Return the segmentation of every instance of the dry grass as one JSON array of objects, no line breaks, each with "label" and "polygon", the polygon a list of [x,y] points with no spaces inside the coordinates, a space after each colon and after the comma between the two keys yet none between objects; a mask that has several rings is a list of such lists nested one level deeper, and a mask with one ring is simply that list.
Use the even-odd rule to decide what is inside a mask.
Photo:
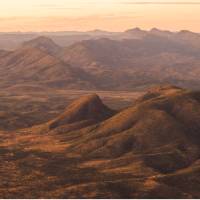
[{"label": "dry grass", "polygon": [[[200,172],[199,161],[199,143],[197,140],[198,126],[198,122],[200,110],[200,104],[198,100],[198,94],[175,88],[159,88],[150,92],[158,95],[148,94],[148,98],[140,98],[135,104],[104,121],[88,127],[75,130],[69,130],[62,126],[54,132],[44,128],[46,124],[12,132],[0,132],[0,161],[2,164],[0,167],[0,197],[3,198],[195,198],[200,197],[199,188],[200,188],[199,177]],[[79,100],[74,103],[72,107],[79,108],[83,100]],[[73,115],[73,122],[80,119],[79,115]],[[96,113],[92,108],[89,112],[94,118]],[[94,101],[90,99],[85,105],[91,105]],[[65,112],[65,117],[68,118],[71,112]],[[87,114],[80,117],[87,117]],[[78,124],[74,123],[74,127]]]}]

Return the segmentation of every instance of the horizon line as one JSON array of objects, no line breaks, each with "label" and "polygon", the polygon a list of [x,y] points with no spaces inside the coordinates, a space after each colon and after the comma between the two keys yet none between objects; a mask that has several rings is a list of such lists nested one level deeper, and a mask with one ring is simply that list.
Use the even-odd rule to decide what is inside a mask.
[{"label": "horizon line", "polygon": [[79,30],[62,30],[54,31],[49,30],[33,31],[35,30],[31,31],[23,31],[19,30],[13,31],[0,31],[0,35],[2,33],[62,33],[66,32],[71,33],[69,32],[83,33],[99,31],[100,32],[117,33],[121,33],[125,32],[129,30],[132,30],[137,29],[143,31],[147,31],[147,32],[152,30],[155,29],[162,31],[167,31],[177,33],[175,32],[187,31],[195,33],[199,33],[200,32],[193,31],[189,29],[183,29],[175,30],[169,29],[165,29],[154,27],[147,29],[143,29],[139,27],[132,27],[134,28],[130,28],[120,31],[112,31],[104,29],[91,29],[83,31]]}]

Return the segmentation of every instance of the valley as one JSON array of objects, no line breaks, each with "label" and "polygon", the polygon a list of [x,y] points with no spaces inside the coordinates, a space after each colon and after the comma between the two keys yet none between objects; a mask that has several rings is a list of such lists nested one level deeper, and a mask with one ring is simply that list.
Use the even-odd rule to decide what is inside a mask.
[{"label": "valley", "polygon": [[31,127],[32,126],[41,124],[59,115],[65,108],[68,105],[75,99],[88,94],[97,93],[107,105],[114,109],[119,110],[131,105],[137,97],[143,94],[143,91],[127,92],[129,91],[96,91],[74,90],[63,90],[49,89],[47,90],[41,87],[25,86],[14,86],[6,90],[0,90],[0,130],[13,130]]},{"label": "valley", "polygon": [[[102,31],[80,32],[48,33],[0,34],[0,100],[0,160],[2,164],[0,168],[0,198],[37,198],[41,199],[48,198],[140,198],[200,198],[200,144],[199,140],[200,128],[200,67],[200,34],[187,31],[172,32],[155,29],[145,31],[138,28],[134,28],[123,32],[106,32]],[[6,39],[7,43],[2,43]]]}]

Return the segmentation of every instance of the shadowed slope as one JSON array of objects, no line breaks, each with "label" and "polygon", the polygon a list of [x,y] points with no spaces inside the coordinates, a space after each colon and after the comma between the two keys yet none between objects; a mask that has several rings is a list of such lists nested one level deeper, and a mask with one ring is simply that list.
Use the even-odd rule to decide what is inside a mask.
[{"label": "shadowed slope", "polygon": [[0,56],[0,68],[1,78],[0,76],[1,83],[0,87],[12,86],[13,84],[40,85],[53,88],[85,88],[85,86],[89,88],[89,84],[90,80],[87,80],[88,74],[82,70],[78,68],[75,69],[55,56],[61,48],[55,44],[54,44],[52,40],[44,37],[40,37],[25,43],[18,49],[14,51],[5,53],[5,56]]},{"label": "shadowed slope", "polygon": [[[169,154],[165,164],[167,166],[168,164],[167,170],[173,170],[187,165],[197,159],[199,152],[198,142],[200,125],[199,126],[200,114],[200,103],[194,98],[194,94],[176,87],[166,86],[167,87],[156,88],[148,93],[133,106],[117,114],[111,118],[101,123],[97,126],[85,131],[81,138],[76,140],[70,151],[81,152],[81,154],[88,154],[94,157],[107,157],[112,158],[120,156],[126,153],[140,152],[141,153],[149,152],[153,153],[158,152],[161,154],[159,160]],[[160,163],[156,163],[154,167],[163,170]],[[153,163],[157,160],[152,157]]]}]

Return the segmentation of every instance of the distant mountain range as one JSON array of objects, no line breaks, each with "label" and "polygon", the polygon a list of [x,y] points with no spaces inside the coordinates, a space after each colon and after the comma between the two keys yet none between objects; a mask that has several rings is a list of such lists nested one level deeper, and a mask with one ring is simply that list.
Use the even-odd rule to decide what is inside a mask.
[{"label": "distant mountain range", "polygon": [[[16,42],[21,37],[18,47],[13,50],[0,50],[0,87],[9,87],[15,84],[29,84],[55,88],[76,89],[125,90],[131,90],[134,88],[144,88],[156,84],[172,84],[195,89],[200,87],[200,34],[187,31],[173,32],[154,29],[147,31],[136,28],[120,33],[115,33],[105,32],[97,30],[92,32],[85,33],[86,37],[82,37],[82,33],[55,33],[44,33],[50,37],[42,36],[35,37],[36,35],[27,33],[21,34],[0,34],[0,47],[3,39],[7,35],[10,42],[16,37]],[[77,38],[73,41],[72,35]],[[69,38],[70,44],[66,42]]]},{"label": "distant mountain range", "polygon": [[105,38],[117,40],[130,39],[138,39],[143,37],[149,34],[151,34],[163,36],[170,36],[168,37],[182,35],[182,37],[195,39],[195,38],[199,37],[200,33],[194,33],[190,31],[184,30],[177,32],[173,32],[169,31],[161,30],[154,28],[149,31],[143,30],[139,28],[132,28],[134,29],[130,29],[123,32],[112,32],[99,30],[95,30],[86,32],[71,31],[55,32],[0,32],[0,49],[11,50],[18,48],[22,43],[36,38],[41,36],[45,36],[50,38],[54,40],[55,43],[61,46],[65,47],[80,41],[87,40]]}]

